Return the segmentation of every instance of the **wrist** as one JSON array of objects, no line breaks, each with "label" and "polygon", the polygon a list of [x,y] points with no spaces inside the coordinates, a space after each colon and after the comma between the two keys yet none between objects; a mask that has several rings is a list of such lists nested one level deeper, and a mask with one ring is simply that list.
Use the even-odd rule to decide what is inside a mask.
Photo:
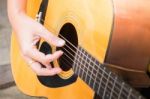
[{"label": "wrist", "polygon": [[18,27],[19,25],[20,27],[23,20],[23,18],[24,20],[27,15],[23,12],[17,12],[15,13],[14,13],[10,15],[9,16],[9,20],[13,29],[16,31],[16,30]]}]

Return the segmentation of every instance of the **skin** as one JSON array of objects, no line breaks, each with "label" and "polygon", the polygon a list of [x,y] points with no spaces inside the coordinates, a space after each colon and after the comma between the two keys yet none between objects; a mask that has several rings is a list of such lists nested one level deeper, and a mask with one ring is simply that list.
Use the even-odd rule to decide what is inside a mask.
[{"label": "skin", "polygon": [[[27,16],[26,12],[25,8],[26,9],[27,0],[7,0],[8,14],[9,19],[16,36],[19,43],[22,56],[32,69],[37,75],[46,76],[50,75],[51,76],[60,73],[62,70],[59,68],[52,68],[50,64],[49,63],[54,60],[55,60],[60,57],[63,53],[62,51],[56,51],[55,53],[46,55],[42,53],[37,50],[35,45],[39,40],[41,38],[45,39],[48,43],[59,47],[63,46],[65,43],[65,41],[55,36],[49,31],[39,23],[34,20],[28,16]],[[39,64],[41,63],[47,67],[45,68],[41,68],[43,67]]]}]

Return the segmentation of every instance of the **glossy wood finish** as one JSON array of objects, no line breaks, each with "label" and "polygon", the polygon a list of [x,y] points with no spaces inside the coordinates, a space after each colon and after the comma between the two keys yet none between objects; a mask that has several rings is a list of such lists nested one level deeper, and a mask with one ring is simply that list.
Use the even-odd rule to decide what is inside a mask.
[{"label": "glossy wood finish", "polygon": [[[142,86],[142,84],[140,85],[140,81],[143,82],[143,86],[150,86],[150,80],[147,74],[146,73],[148,70],[148,68],[150,60],[150,16],[149,11],[150,13],[150,6],[149,8],[150,2],[150,1],[146,0],[135,0],[127,1],[129,0],[124,0],[118,1],[120,0],[114,0],[114,26],[111,39],[110,44],[106,58],[106,63],[114,65],[116,65],[117,66],[112,68],[122,67],[122,71],[124,68],[124,71],[134,71],[132,75],[131,76],[137,73],[142,74],[140,75],[145,75],[145,77],[143,76],[134,77],[134,82],[130,81],[134,84],[137,83],[135,86]],[[146,84],[144,85],[144,83],[147,83],[147,85]],[[142,81],[140,80],[143,79]]]},{"label": "glossy wood finish", "polygon": [[[102,63],[104,62],[109,43],[110,43],[111,34],[112,30],[112,25],[116,23],[113,21],[114,17],[117,13],[112,12],[114,11],[113,6],[117,9],[122,9],[115,5],[122,1],[120,0],[67,0],[50,0],[49,3],[48,7],[48,11],[46,15],[45,23],[45,27],[56,35],[58,35],[59,32],[62,26],[66,23],[72,23],[75,27],[77,31],[79,45],[83,47],[85,49],[93,56],[99,61]],[[71,84],[71,85],[58,88],[49,88],[44,86],[38,81],[37,77],[33,71],[31,69],[25,62],[22,57],[21,57],[17,40],[15,35],[14,32],[12,36],[11,49],[11,59],[12,69],[13,75],[17,85],[21,91],[29,95],[34,96],[44,96],[49,98],[50,99],[92,99],[94,94],[94,91],[90,88],[79,78],[78,79],[75,83]],[[28,0],[28,6],[27,11],[29,16],[33,18],[35,18],[37,12],[39,7],[40,3],[41,0]],[[148,0],[144,0],[140,2],[146,3],[149,1]],[[124,22],[121,25],[119,22],[117,26],[121,26]],[[122,16],[120,12],[117,16]],[[55,47],[53,47],[53,51],[55,51]],[[134,0],[135,1],[131,4],[138,2]],[[55,61],[55,66],[57,63],[57,61]],[[67,72],[63,72],[63,73],[65,77],[65,73]],[[141,8],[141,10],[146,10],[142,8]],[[114,31],[118,29],[113,29]],[[130,1],[128,0],[128,2],[132,2]],[[138,24],[142,24],[144,23],[140,23]],[[122,4],[125,6],[127,5]],[[122,18],[121,21],[123,21]],[[125,29],[128,30],[128,28]],[[116,21],[116,16],[115,18]],[[116,41],[119,42],[121,41]]]},{"label": "glossy wood finish", "polygon": [[[73,24],[75,27],[77,31],[78,35],[79,45],[80,45],[86,49],[94,56],[102,62],[103,62],[109,41],[110,31],[111,33],[111,28],[113,20],[113,10],[112,1],[110,0],[88,0],[90,1],[84,0],[49,0],[48,10],[46,16],[45,23],[45,27],[56,35],[58,35],[59,32],[61,28],[64,24],[68,22]],[[29,95],[36,96],[44,96],[49,98],[50,99],[92,99],[94,95],[94,91],[85,84],[80,78],[74,83],[68,86],[57,88],[49,88],[42,85],[38,80],[36,76],[29,66],[25,63],[21,56],[19,52],[19,47],[15,36],[13,33],[12,37],[11,58],[13,75],[16,82],[20,90]],[[40,3],[39,0],[29,0],[28,3],[28,15],[29,15],[33,18],[35,18]],[[55,62],[56,66],[57,62]],[[52,49],[55,50],[55,48]],[[65,74],[65,72],[62,73]]]}]

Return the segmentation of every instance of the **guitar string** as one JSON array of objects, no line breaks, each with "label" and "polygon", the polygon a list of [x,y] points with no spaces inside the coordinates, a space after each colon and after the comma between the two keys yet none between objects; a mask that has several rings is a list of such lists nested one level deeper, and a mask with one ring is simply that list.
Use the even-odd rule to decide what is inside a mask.
[{"label": "guitar string", "polygon": [[[100,88],[104,89],[106,87],[107,89],[109,89],[107,92],[111,92],[111,90],[109,86],[106,86],[104,87],[104,86],[102,86]],[[112,97],[115,97],[115,99],[116,99],[117,96],[117,93],[113,91],[113,94]],[[67,63],[70,63],[68,62],[69,61],[64,58],[66,61],[67,63],[64,62],[64,61],[62,61],[64,64],[69,65]],[[80,67],[79,68],[82,69],[82,71],[84,71],[84,69]],[[102,81],[103,84],[105,84],[105,82],[104,81]],[[95,80],[92,77],[91,79]],[[86,75],[90,76],[89,74]],[[96,81],[97,84],[98,82]],[[90,85],[90,82],[89,82]],[[114,95],[114,94],[116,94]],[[96,93],[97,93],[97,92]],[[99,92],[98,92],[99,93]],[[116,97],[115,97],[116,96]]]},{"label": "guitar string", "polygon": [[[113,93],[115,92],[116,97],[117,96],[119,95],[114,91],[109,89],[111,88],[108,86],[106,88],[107,89],[111,90],[109,92],[113,91],[114,92],[110,95],[115,95]],[[123,93],[125,94],[121,93],[121,96],[124,95],[126,96],[132,92],[128,93]],[[79,67],[78,70],[81,69],[85,72],[85,70],[81,67]],[[64,58],[67,62],[67,63],[72,64],[68,62],[69,61]],[[84,66],[82,67],[88,68],[86,67],[82,64],[80,64]],[[105,88],[106,87],[99,87],[104,89]],[[102,79],[102,83],[105,83],[103,80]],[[88,74],[88,76],[92,76],[90,75]],[[134,97],[131,93],[130,97],[132,95]],[[63,53],[66,55],[68,54]],[[100,82],[95,81],[98,83]],[[91,79],[95,80],[92,78],[91,78]],[[63,60],[62,62],[64,63]],[[106,86],[105,84],[103,85]],[[77,59],[76,61],[78,61]],[[75,62],[74,60],[73,62]],[[136,96],[135,98],[137,98]],[[65,64],[66,64],[66,63],[65,62]],[[90,85],[90,82],[89,83]],[[110,84],[110,83],[109,82],[109,84]],[[116,83],[115,82],[115,84],[116,84]],[[98,90],[98,92],[99,92],[99,91]],[[138,95],[138,97],[139,97],[139,96]],[[115,97],[115,99],[116,99],[116,98]]]},{"label": "guitar string", "polygon": [[44,22],[43,19],[42,21]]},{"label": "guitar string", "polygon": [[[83,53],[82,51],[81,51],[73,45],[73,44],[60,34],[59,35],[73,47],[78,51],[80,51],[82,55],[86,57],[88,59],[90,60],[88,61],[90,61],[96,66],[100,69],[108,76],[109,76],[109,74],[101,68],[90,59],[88,58],[90,57],[88,57],[84,54]],[[66,45],[69,49],[75,53],[76,53],[72,48],[71,50],[71,46],[70,48],[66,43]],[[123,83],[125,82],[123,82],[121,83],[117,82],[115,83],[118,84],[121,88],[122,84]],[[124,88],[124,92],[125,90],[128,94],[128,88],[127,90],[125,86]],[[73,55],[69,52],[68,52],[67,48],[66,51],[71,55]],[[94,67],[95,66],[92,66],[90,67],[96,70]],[[132,96],[136,97],[135,94],[132,94]],[[112,77],[112,76],[109,77],[113,80],[114,80]],[[107,80],[107,78],[105,76],[104,78]],[[85,63],[88,63],[85,61],[84,59]],[[64,47],[63,46],[63,48],[64,48]],[[78,54],[77,53],[77,55],[78,55]],[[79,57],[80,57],[80,56],[79,55]],[[109,70],[109,72],[110,72],[110,71]],[[126,85],[127,85],[127,84],[126,83]]]},{"label": "guitar string", "polygon": [[[60,34],[59,35],[66,41],[73,47],[77,50],[80,51],[80,50],[73,45],[73,44]],[[73,50],[66,44],[67,47],[72,51],[74,52],[72,53],[77,53]],[[99,66],[92,61],[96,67],[97,66],[99,69]],[[81,54],[88,58],[90,60],[92,59],[90,59],[81,52]],[[108,73],[104,71],[107,75],[108,77]],[[48,24],[46,23],[44,24],[48,26]],[[120,83],[117,84],[122,85]],[[92,68],[94,67],[92,66],[91,66]],[[112,76],[111,78],[113,79]],[[101,69],[102,71],[102,68]]]},{"label": "guitar string", "polygon": [[[76,50],[77,48],[75,46],[66,39],[60,34],[60,36],[64,38],[66,42],[67,41],[71,46],[72,44],[72,48],[73,46]],[[117,82],[115,83],[121,86],[121,84]],[[108,75],[107,72],[104,71],[106,75]],[[127,92],[128,92],[126,88],[124,87],[126,91]],[[97,65],[97,64],[95,65],[99,68]],[[109,77],[112,78],[114,80],[111,76]],[[47,25],[47,23],[44,24]],[[72,50],[69,46],[68,48],[70,48]],[[89,60],[91,60],[90,58]],[[74,52],[74,51],[73,50],[73,52]],[[82,53],[81,52],[81,54],[82,54]],[[84,55],[84,54],[83,53],[83,55]],[[88,57],[87,56],[87,58],[88,58]],[[93,61],[92,60],[92,62],[93,62]],[[95,63],[94,62],[94,64],[95,64]],[[93,69],[93,66],[92,67]],[[100,67],[100,69],[101,69],[101,68]],[[102,69],[102,71],[103,71],[103,70]]]},{"label": "guitar string", "polygon": [[[98,66],[98,68],[102,70],[107,76],[110,76],[106,74],[108,73],[106,72]],[[68,50],[63,47],[69,54],[70,55],[73,57],[73,56]],[[90,59],[88,60],[94,63],[93,61],[86,56],[86,58]],[[91,66],[89,65],[91,68],[97,70],[93,67],[95,66]],[[121,87],[120,83],[116,82],[116,84],[117,84]],[[84,56],[86,55],[82,54],[82,52],[78,49],[76,50],[80,51],[83,56]],[[70,50],[70,48],[66,43],[66,45]],[[111,76],[109,77],[113,80],[114,80]],[[83,61],[86,63],[87,63],[84,59]],[[107,80],[107,78],[105,76],[104,78]],[[128,92],[126,89],[124,90],[127,92]],[[72,48],[71,50],[73,51]],[[80,57],[78,54],[77,55]],[[117,88],[119,89],[118,86]],[[64,39],[65,39],[65,38],[64,37]],[[82,57],[82,59],[83,59],[83,58]],[[99,72],[99,74],[100,74],[100,73]],[[125,88],[125,87],[124,86],[124,88]]]},{"label": "guitar string", "polygon": [[[113,95],[111,97],[114,97],[114,99],[116,99],[118,95],[114,90],[111,90],[110,86],[106,86],[104,81],[102,80],[102,83],[105,85],[105,87],[103,86],[97,85],[100,86],[100,88],[105,89],[105,87],[108,89],[110,89],[107,92],[111,92],[111,91],[113,92]],[[66,64],[64,61],[60,61],[63,62],[65,65],[71,65],[71,63],[67,60],[64,58],[62,60],[65,60],[67,62]],[[78,67],[83,70],[82,71],[84,71],[85,72],[85,70],[82,67]],[[97,80],[96,83],[100,83]],[[89,74],[86,75],[90,76]],[[94,80],[93,78],[90,78]],[[99,91],[98,93],[100,93]],[[69,63],[67,64],[67,63]],[[90,82],[89,83],[90,84]],[[65,54],[65,53],[64,53]],[[97,93],[97,92],[96,93]],[[115,94],[115,95],[114,95]]]},{"label": "guitar string", "polygon": [[[83,55],[93,63],[94,63],[94,65],[101,69],[103,72],[103,69],[101,68],[90,59],[79,50],[77,49],[79,48],[76,48],[73,44],[60,34],[59,35],[66,41],[73,47],[77,50],[80,51],[82,55]],[[75,55],[76,52],[66,44],[65,44]],[[105,70],[104,72],[108,77],[109,75]],[[45,22],[44,24],[48,26],[49,28],[49,25]],[[118,85],[121,86],[121,84],[117,82]],[[95,69],[92,65],[91,68],[94,68]],[[111,75],[110,78],[112,78],[114,80]],[[127,92],[128,92],[127,88],[126,91]],[[43,21],[42,19],[41,21]],[[63,48],[63,47],[62,46],[62,48]],[[66,49],[66,51],[67,51],[67,50]],[[86,62],[86,61],[85,60],[85,62]],[[107,78],[106,77],[106,79],[107,79]]]},{"label": "guitar string", "polygon": [[[125,83],[123,82],[121,83],[121,86],[119,82],[116,82],[117,85],[119,85],[118,87],[114,87],[118,89],[122,86],[122,83]],[[126,87],[123,87],[123,89],[125,92],[122,93],[128,94],[128,89],[126,89]],[[107,75],[107,72],[106,72],[102,68],[98,67],[100,70],[102,70],[106,75],[109,76],[109,75]],[[73,55],[68,50],[63,47],[69,53],[69,55],[72,55],[73,58]],[[77,51],[80,51],[83,56],[86,56],[84,54],[82,54],[82,51],[81,51],[77,48]],[[137,96],[135,96],[135,94],[131,94],[133,97],[137,98]],[[94,67],[94,66],[91,66],[89,65],[91,68],[96,70]],[[90,62],[90,61],[94,63],[91,59],[89,59],[87,56],[86,58],[88,58]],[[114,79],[110,76],[109,80],[111,78],[114,81]],[[88,63],[85,60],[83,60],[85,63]],[[67,46],[67,44],[66,45],[68,48],[71,48]],[[77,54],[76,55],[78,55],[80,57],[80,55]],[[106,77],[104,77],[107,80],[107,78]],[[129,86],[127,84],[124,85]],[[81,63],[84,66],[83,64]],[[81,57],[83,59],[83,58]],[[79,62],[80,63],[80,61]],[[72,50],[73,51],[73,50]],[[73,61],[73,60],[72,60]],[[100,73],[99,73],[100,74]],[[117,77],[118,78],[118,77]],[[112,82],[111,83],[112,83]],[[119,87],[120,86],[120,87]],[[130,88],[131,89],[131,88]],[[126,93],[125,93],[126,92]],[[140,96],[140,95],[139,96]]]},{"label": "guitar string", "polygon": [[[62,62],[66,64],[63,60]],[[63,54],[67,55],[69,57],[66,53]],[[82,69],[80,66],[78,67]],[[82,65],[85,67],[87,66]],[[63,59],[67,60],[64,58],[63,58]],[[105,87],[107,87],[106,84]],[[67,62],[68,64],[68,59]],[[94,80],[93,77],[92,79]],[[44,21],[43,20],[43,22],[44,22]],[[72,60],[72,59],[71,58],[71,60]],[[74,61],[73,60],[73,62],[74,62]],[[83,70],[84,72],[84,69]],[[89,76],[90,78],[90,75]],[[103,83],[103,80],[102,81]],[[90,83],[90,82],[89,81],[89,83]],[[105,83],[105,82],[104,81],[104,83]]]},{"label": "guitar string", "polygon": [[[79,51],[81,51],[77,49],[79,48],[76,48],[73,44],[60,34],[59,35],[66,41],[73,47],[77,50]],[[75,53],[77,53],[69,47],[67,46],[69,45],[65,44],[69,49]],[[81,54],[83,54],[87,59],[92,60],[90,59],[81,52]],[[99,69],[99,66],[92,61],[96,67],[97,66]],[[45,22],[44,24],[48,26],[49,28],[49,25]],[[107,75],[108,75],[108,73],[104,71]],[[92,68],[94,67],[92,66],[91,66]],[[103,71],[101,68],[100,69]],[[43,20],[42,19],[42,21],[43,21]],[[113,78],[112,77],[112,79],[113,79]],[[119,83],[119,85],[120,85],[120,84]]]},{"label": "guitar string", "polygon": [[[60,34],[59,35],[66,41],[73,47],[77,50],[79,49],[77,48],[73,45],[73,44]],[[96,66],[99,68],[99,66],[92,61],[90,62],[93,62],[95,65]],[[104,73],[108,76],[109,75],[105,70]],[[82,54],[90,60],[92,59],[90,59],[81,52],[81,54]],[[45,22],[44,24],[48,26],[50,26]],[[71,49],[75,54],[74,50],[73,50],[69,47],[67,48]],[[128,92],[128,91],[124,86],[125,91]],[[121,84],[117,82],[116,83],[121,86]],[[114,80],[111,75],[110,78],[112,78]],[[92,66],[91,66],[92,68],[94,67]],[[136,96],[133,94],[132,94],[132,95]],[[101,68],[100,69],[103,71]],[[67,44],[66,45],[67,47]]]},{"label": "guitar string", "polygon": [[[77,60],[82,66],[88,69],[85,65],[84,65],[78,60]],[[74,62],[65,52],[64,54],[73,62]],[[128,95],[128,93],[126,94],[123,90],[122,94],[127,95]],[[104,76],[101,78],[104,78],[106,80],[108,79]],[[114,78],[113,80],[112,78],[113,82],[108,83],[110,84],[111,83],[112,85],[114,81]],[[105,83],[102,79],[102,82],[105,86]],[[114,87],[118,89],[116,90],[121,90],[117,87]],[[97,72],[101,75],[103,73]],[[83,71],[87,72],[84,70],[83,70],[80,66],[79,69],[80,67]],[[95,74],[92,75],[97,76]],[[115,91],[113,92],[117,93]],[[64,49],[66,50],[65,47]],[[104,72],[103,69],[102,71]],[[92,79],[94,80],[93,77]],[[93,69],[95,69],[94,67]],[[90,74],[89,76],[91,76]],[[68,53],[69,53],[69,52],[68,51]],[[99,67],[99,69],[100,69],[100,68]],[[91,71],[90,70],[90,72],[91,72]],[[87,73],[87,75],[88,75],[88,74]],[[97,83],[98,83],[98,82],[97,81]],[[115,85],[116,85],[116,84],[115,83]],[[109,88],[110,88],[110,87],[109,86]],[[116,95],[117,95],[118,94],[116,94]]]}]

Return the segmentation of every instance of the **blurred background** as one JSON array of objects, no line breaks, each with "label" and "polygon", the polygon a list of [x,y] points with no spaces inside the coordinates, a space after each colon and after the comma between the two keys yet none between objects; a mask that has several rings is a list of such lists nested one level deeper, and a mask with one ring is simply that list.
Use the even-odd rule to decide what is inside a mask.
[{"label": "blurred background", "polygon": [[7,5],[7,0],[0,0],[0,99],[40,99],[38,98],[32,97],[25,95],[16,88],[18,87],[16,87],[12,76],[10,64],[10,45],[11,31],[11,27],[8,20],[7,13],[7,8],[6,3]]}]

